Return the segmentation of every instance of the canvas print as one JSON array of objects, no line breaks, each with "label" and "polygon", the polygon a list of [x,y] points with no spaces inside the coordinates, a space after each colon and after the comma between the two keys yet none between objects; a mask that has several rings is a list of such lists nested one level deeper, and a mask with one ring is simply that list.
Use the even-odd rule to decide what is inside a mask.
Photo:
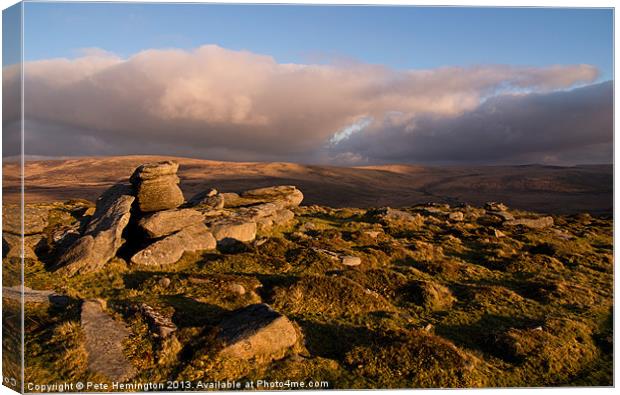
[{"label": "canvas print", "polygon": [[3,10],[3,229],[2,351],[3,385],[19,392],[98,392],[533,387],[613,385],[613,8],[560,8],[141,3],[25,2]]}]

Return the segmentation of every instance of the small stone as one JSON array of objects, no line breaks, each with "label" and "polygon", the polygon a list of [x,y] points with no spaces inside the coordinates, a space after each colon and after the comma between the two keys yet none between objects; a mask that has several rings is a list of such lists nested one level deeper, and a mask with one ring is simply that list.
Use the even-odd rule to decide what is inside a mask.
[{"label": "small stone", "polygon": [[452,222],[453,221],[459,222],[464,220],[464,215],[463,213],[459,211],[454,211],[456,212],[452,212],[449,214],[449,218]]},{"label": "small stone", "polygon": [[485,204],[485,209],[491,211],[506,211],[509,209],[508,208],[505,204],[497,202],[488,202],[486,203]]},{"label": "small stone", "polygon": [[365,231],[364,234],[372,238],[376,238],[383,232],[377,231]]},{"label": "small stone", "polygon": [[359,266],[361,263],[361,258],[355,256],[347,255],[346,255],[341,257],[342,263],[343,265],[348,266]]},{"label": "small stone", "polygon": [[266,243],[269,239],[265,237],[262,238],[258,239],[257,238],[254,242],[254,246],[257,247],[258,247]]},{"label": "small stone", "polygon": [[504,220],[505,221],[509,221],[514,220],[515,216],[510,213],[505,211],[496,211],[498,212],[493,212],[490,214],[497,216],[498,216]]},{"label": "small stone", "polygon": [[158,337],[162,338],[166,338],[173,334],[177,330],[177,326],[173,323],[170,317],[163,314],[156,310],[152,307],[145,303],[140,303],[135,309],[143,315],[146,319],[151,327],[155,332]]},{"label": "small stone", "polygon": [[232,284],[228,284],[226,288],[231,292],[240,295],[244,295],[246,292],[245,288],[240,284],[236,283],[230,283]]},{"label": "small stone", "polygon": [[170,286],[171,282],[170,278],[166,277],[162,277],[158,282],[159,284],[162,288],[166,288]]},{"label": "small stone", "polygon": [[501,238],[506,236],[503,232],[497,229],[494,229],[494,236],[497,238]]}]

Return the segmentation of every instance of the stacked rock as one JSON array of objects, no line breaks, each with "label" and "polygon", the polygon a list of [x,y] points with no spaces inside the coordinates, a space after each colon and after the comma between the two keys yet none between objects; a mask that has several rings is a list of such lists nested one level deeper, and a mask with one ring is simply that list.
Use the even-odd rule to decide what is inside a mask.
[{"label": "stacked rock", "polygon": [[176,174],[178,167],[177,162],[167,161],[151,163],[142,165],[136,169],[130,179],[134,186],[138,207],[142,215],[138,222],[138,226],[147,239],[154,242],[132,256],[131,260],[132,264],[147,265],[165,265],[173,263],[179,260],[185,252],[215,249],[216,245],[215,239],[204,223],[204,215],[198,211],[191,209],[177,209],[184,201],[183,195],[178,185],[179,179]]},{"label": "stacked rock", "polygon": [[183,194],[178,184],[180,180],[176,174],[178,169],[178,163],[171,161],[165,161],[161,162],[149,163],[139,166],[130,177],[130,181],[134,188],[138,206],[141,212],[145,213],[176,208],[184,203],[184,199]]}]

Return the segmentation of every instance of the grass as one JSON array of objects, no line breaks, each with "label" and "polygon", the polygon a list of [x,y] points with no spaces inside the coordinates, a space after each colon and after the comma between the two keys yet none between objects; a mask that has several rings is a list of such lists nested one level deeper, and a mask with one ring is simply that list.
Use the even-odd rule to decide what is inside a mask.
[{"label": "grass", "polygon": [[[57,255],[50,234],[80,221],[88,203],[76,201],[66,205],[56,204],[51,212],[52,221],[46,232],[48,244],[38,260],[26,260],[26,284],[35,289],[54,289],[73,298],[67,309],[30,305],[26,310],[26,381],[43,381],[105,379],[88,372],[79,319],[79,299],[97,297],[107,299],[109,312],[128,325],[132,333],[124,348],[128,358],[139,368],[138,380],[256,379],[325,380],[331,388],[385,388],[583,385],[612,386],[613,220],[589,216],[553,216],[557,226],[548,229],[506,228],[484,216],[483,210],[466,206],[464,222],[447,222],[443,213],[425,213],[421,206],[407,209],[416,219],[414,224],[380,221],[364,210],[300,207],[292,224],[258,235],[266,240],[261,246],[250,244],[219,252],[185,254],[178,263],[162,268],[135,267],[118,257],[110,261],[103,272],[62,279],[48,269]],[[293,321],[303,335],[302,343],[275,361],[238,363],[217,359],[214,327],[233,310],[258,302],[266,302]],[[163,341],[154,336],[147,322],[130,307],[142,301],[169,315],[178,328],[173,338]],[[361,266],[346,267],[321,250],[362,257]],[[5,259],[5,282],[11,283],[20,269],[17,262]],[[11,308],[5,303],[5,324],[10,324]],[[16,362],[5,358],[6,373]]]}]

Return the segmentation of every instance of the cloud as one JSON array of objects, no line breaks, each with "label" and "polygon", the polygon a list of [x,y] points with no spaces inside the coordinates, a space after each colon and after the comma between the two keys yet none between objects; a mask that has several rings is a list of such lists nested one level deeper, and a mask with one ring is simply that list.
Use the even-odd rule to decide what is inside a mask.
[{"label": "cloud", "polygon": [[[210,45],[191,50],[145,50],[125,60],[105,51],[90,49],[77,59],[50,59],[25,63],[26,153],[36,155],[77,155],[143,153],[198,156],[212,159],[317,161],[344,158],[364,162],[378,160],[429,160],[428,155],[416,155],[421,147],[404,151],[415,139],[416,144],[435,144],[429,129],[460,120],[471,123],[470,117],[487,116],[491,103],[507,102],[590,83],[598,77],[597,69],[588,65],[575,65],[544,67],[516,67],[501,65],[466,67],[446,67],[428,70],[395,70],[382,66],[349,62],[344,65],[282,64],[268,56]],[[444,151],[433,150],[438,154],[453,152],[456,158],[469,158],[457,149]],[[14,83],[15,75],[4,71],[5,84]],[[366,145],[371,142],[391,150],[384,153]],[[455,145],[466,137],[460,134],[444,144]]]},{"label": "cloud", "polygon": [[516,95],[501,95],[489,99],[475,109],[456,116],[440,116],[425,114],[405,119],[399,118],[393,119],[387,118],[382,122],[377,122],[331,147],[332,155],[337,158],[344,153],[355,152],[367,161],[377,162],[470,163],[530,163],[534,162],[556,164],[583,163],[608,163],[612,162],[613,132],[613,87],[611,81],[567,91],[538,94]]}]

